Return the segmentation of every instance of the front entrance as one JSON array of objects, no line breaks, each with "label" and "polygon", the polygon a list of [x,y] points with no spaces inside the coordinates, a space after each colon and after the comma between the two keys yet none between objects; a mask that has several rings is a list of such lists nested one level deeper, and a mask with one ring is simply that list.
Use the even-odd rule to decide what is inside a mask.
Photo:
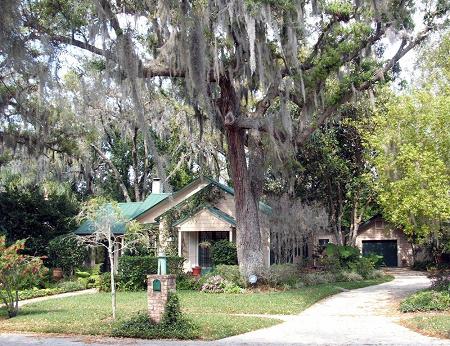
[{"label": "front entrance", "polygon": [[213,264],[212,262],[210,245],[209,247],[208,245],[220,240],[229,240],[229,232],[225,231],[204,231],[199,233],[199,237],[198,239],[199,243],[199,247],[198,251],[199,255],[199,266],[203,268],[211,268]]},{"label": "front entrance", "polygon": [[398,267],[397,244],[397,240],[367,240],[362,242],[362,250],[363,256],[370,254],[374,254],[378,255],[383,256],[383,260],[385,265],[389,267]]}]

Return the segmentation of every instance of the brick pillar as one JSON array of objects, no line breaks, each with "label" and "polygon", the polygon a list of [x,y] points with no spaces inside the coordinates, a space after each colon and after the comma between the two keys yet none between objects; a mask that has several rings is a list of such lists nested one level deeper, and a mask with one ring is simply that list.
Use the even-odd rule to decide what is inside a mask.
[{"label": "brick pillar", "polygon": [[[148,275],[147,277],[148,291],[147,289],[148,301],[148,310],[149,316],[152,321],[156,323],[160,322],[164,313],[165,308],[168,298],[169,292],[175,292],[176,288],[176,275]],[[160,286],[156,281],[159,280]],[[160,291],[157,290],[159,286]]]}]

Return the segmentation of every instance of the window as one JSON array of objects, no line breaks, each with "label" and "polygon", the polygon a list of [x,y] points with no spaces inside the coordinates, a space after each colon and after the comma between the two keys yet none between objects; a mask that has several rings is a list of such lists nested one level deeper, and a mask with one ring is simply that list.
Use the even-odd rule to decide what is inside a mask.
[{"label": "window", "polygon": [[329,239],[319,239],[318,242],[319,242],[319,246],[323,248],[325,248],[329,242]]},{"label": "window", "polygon": [[383,221],[379,220],[377,221],[375,221],[375,229],[381,229],[385,228],[383,226]]}]

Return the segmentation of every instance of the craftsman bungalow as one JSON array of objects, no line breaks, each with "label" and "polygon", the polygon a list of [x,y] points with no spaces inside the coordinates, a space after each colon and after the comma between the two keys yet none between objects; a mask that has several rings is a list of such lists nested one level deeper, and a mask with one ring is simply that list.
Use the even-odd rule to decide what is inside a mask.
[{"label": "craftsman bungalow", "polygon": [[[219,197],[202,202],[193,210],[178,219],[171,219],[171,226],[177,236],[169,240],[178,242],[176,247],[179,255],[185,258],[184,269],[189,272],[194,267],[208,268],[212,266],[210,248],[201,245],[206,243],[225,239],[236,242],[236,226],[234,196],[234,189],[205,176],[197,179],[180,190],[174,193],[163,193],[160,179],[153,180],[152,193],[142,202],[118,203],[124,216],[129,220],[134,220],[157,228],[163,233],[163,216],[176,209],[186,201],[206,191],[213,189]],[[370,219],[360,226],[356,240],[356,244],[361,250],[363,254],[374,253],[382,255],[387,266],[409,266],[413,264],[413,247],[401,230],[393,227],[379,215]],[[291,261],[296,262],[302,258],[313,258],[318,249],[323,248],[328,243],[335,243],[335,237],[333,233],[317,232],[307,239],[304,248],[299,257],[292,257]],[[264,256],[266,265],[271,264],[270,251],[270,232],[268,219],[271,209],[267,204],[260,203],[261,232],[263,236]],[[79,235],[84,235],[92,233],[89,222],[85,222],[74,232]],[[124,233],[125,227],[118,226],[114,231],[117,236]],[[92,265],[95,260],[91,255]]]},{"label": "craftsman bungalow", "polygon": [[[212,266],[210,251],[208,247],[200,246],[204,243],[224,239],[236,242],[236,225],[234,199],[234,189],[205,176],[194,181],[175,193],[163,193],[160,179],[153,180],[152,193],[142,202],[118,203],[124,216],[129,220],[133,220],[162,229],[164,227],[161,216],[181,205],[184,202],[208,188],[213,188],[218,192],[219,197],[203,203],[196,207],[192,212],[178,220],[173,220],[172,226],[177,233],[177,243],[178,255],[186,258],[184,265],[186,271],[190,271],[193,267],[199,266],[203,268],[207,268]],[[264,235],[264,249],[266,264],[270,264],[269,237],[269,228],[263,226],[261,231]],[[89,222],[85,222],[74,232],[79,235],[84,235],[92,233]],[[271,211],[270,206],[260,202],[261,219],[265,219]],[[124,227],[117,227],[114,232],[117,236],[124,233]]]}]

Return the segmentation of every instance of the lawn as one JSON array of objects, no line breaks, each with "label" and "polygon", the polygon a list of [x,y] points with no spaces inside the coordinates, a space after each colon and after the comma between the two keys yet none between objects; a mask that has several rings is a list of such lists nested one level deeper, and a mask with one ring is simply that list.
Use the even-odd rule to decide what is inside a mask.
[{"label": "lawn", "polygon": [[443,314],[434,314],[424,313],[409,319],[403,320],[402,323],[406,326],[427,335],[442,337],[446,338],[450,338],[450,315],[448,312]]},{"label": "lawn", "polygon": [[[246,332],[280,323],[278,319],[247,316],[235,316],[230,314],[297,314],[321,299],[339,292],[343,289],[354,289],[384,282],[386,278],[359,282],[351,282],[327,284],[286,291],[239,294],[213,294],[191,291],[178,291],[182,307],[187,317],[193,320],[200,328],[202,337],[206,339],[217,339]],[[110,335],[112,326],[110,304],[110,293],[99,293],[94,295],[86,295],[45,301],[24,306],[17,317],[7,320],[5,310],[0,310],[0,331],[12,331],[101,335]],[[145,292],[119,292],[117,298],[118,320],[128,318],[136,312],[146,309],[147,301]]]}]

